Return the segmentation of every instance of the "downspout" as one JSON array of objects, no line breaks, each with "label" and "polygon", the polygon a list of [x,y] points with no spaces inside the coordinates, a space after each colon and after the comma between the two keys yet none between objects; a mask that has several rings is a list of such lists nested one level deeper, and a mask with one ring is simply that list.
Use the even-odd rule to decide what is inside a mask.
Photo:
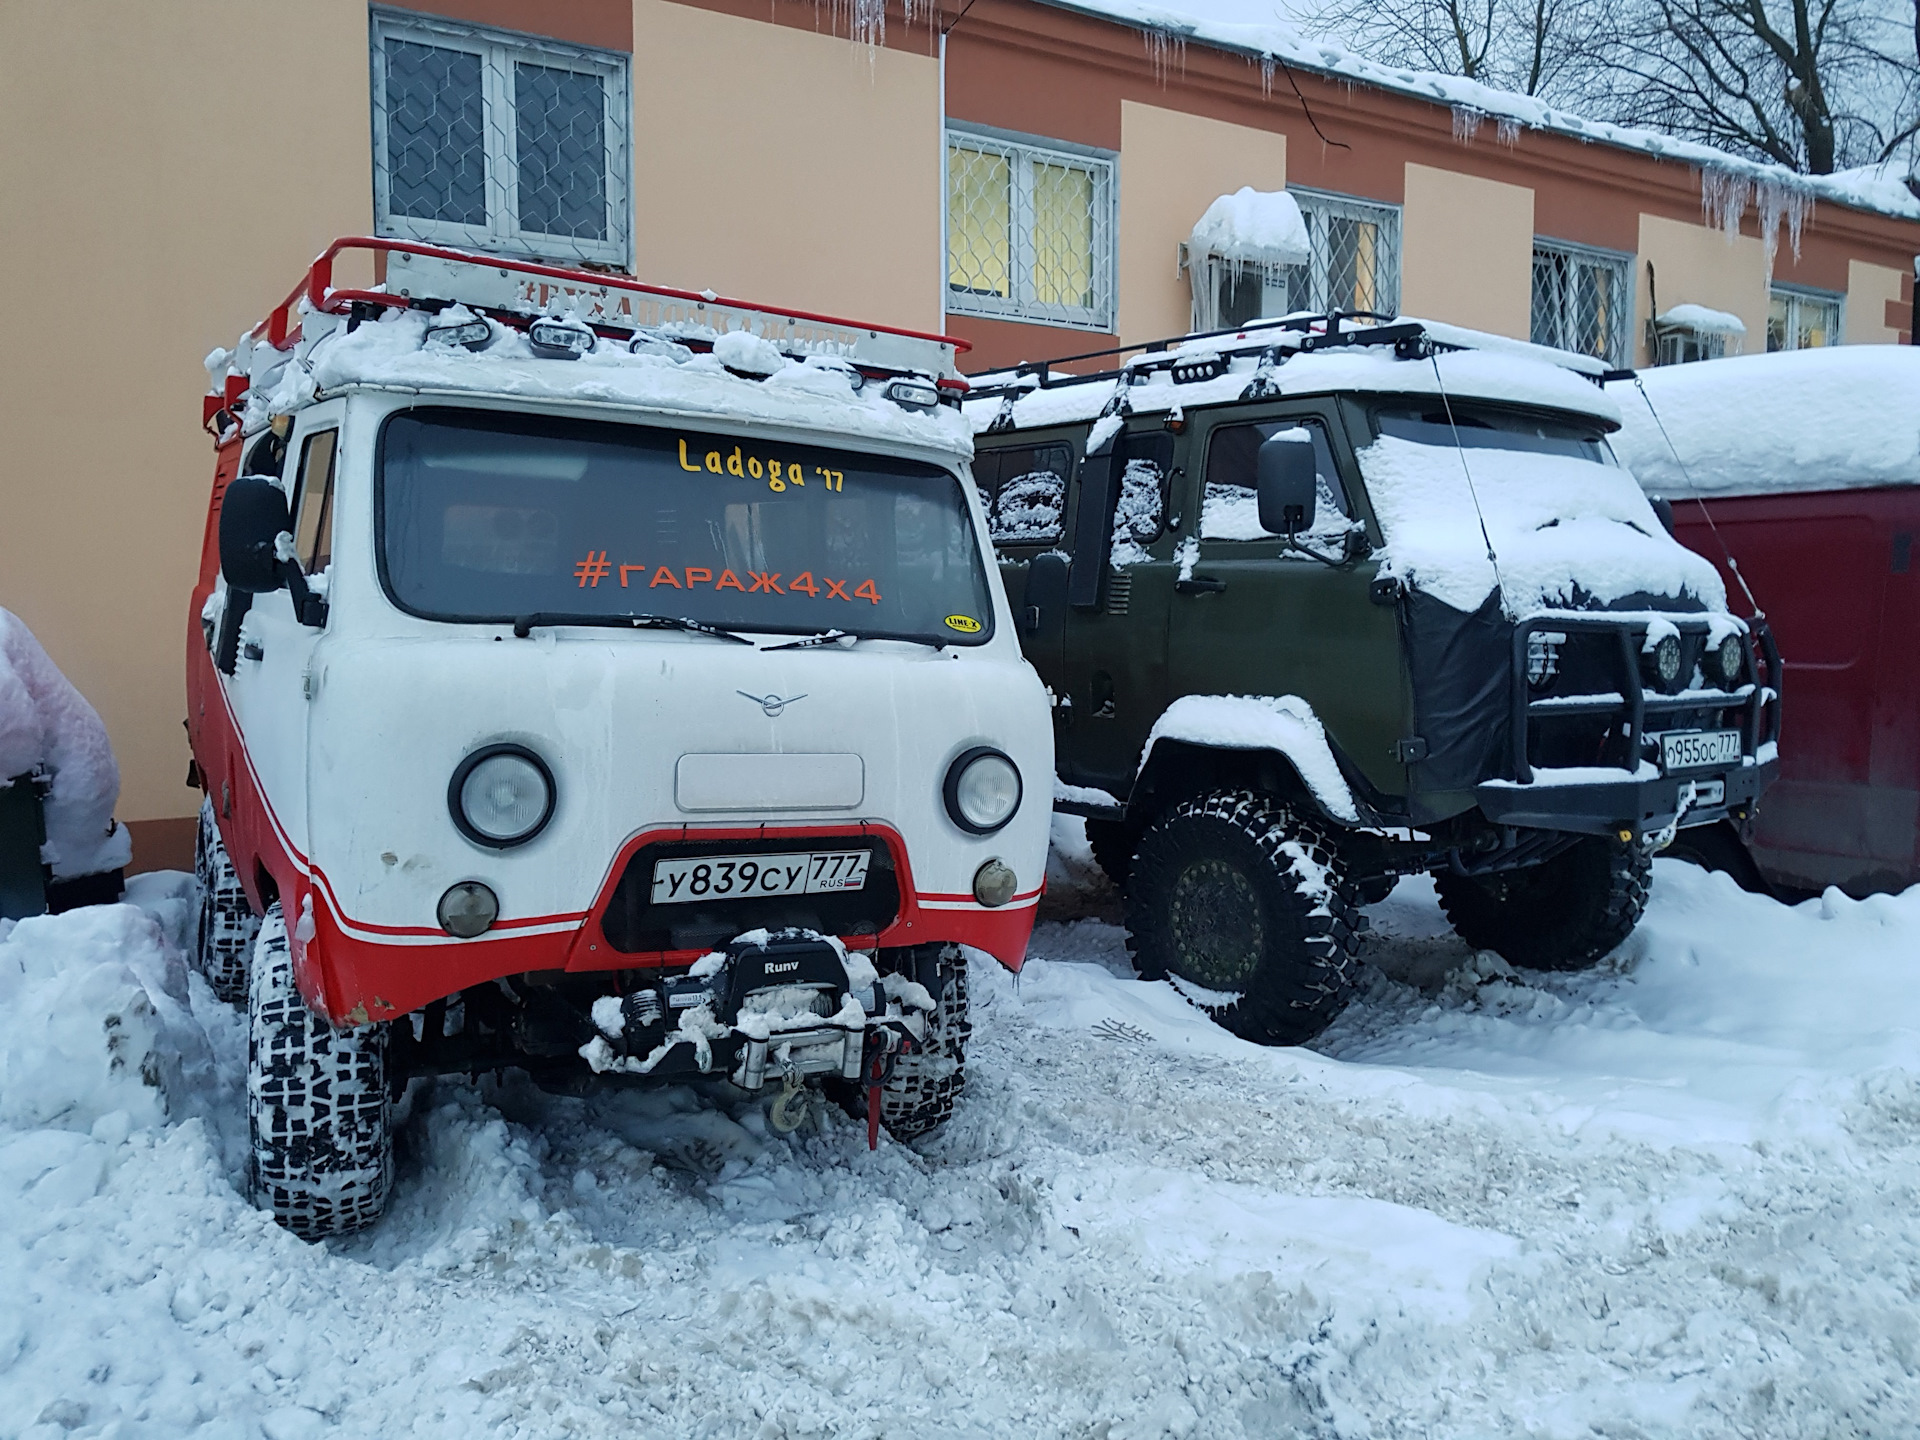
[{"label": "downspout", "polygon": [[938,36],[939,171],[940,223],[936,257],[938,266],[937,285],[940,324],[937,328],[940,333],[945,334],[948,320],[947,298],[948,286],[948,234],[950,197],[948,167],[948,147],[945,137],[947,101],[946,87],[947,71],[947,39],[950,26],[943,26]]}]

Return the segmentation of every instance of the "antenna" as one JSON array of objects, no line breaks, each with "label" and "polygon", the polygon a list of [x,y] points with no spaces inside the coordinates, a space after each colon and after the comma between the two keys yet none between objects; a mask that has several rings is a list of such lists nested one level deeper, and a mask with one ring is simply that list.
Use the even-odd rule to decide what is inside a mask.
[{"label": "antenna", "polygon": [[1763,621],[1766,613],[1759,605],[1730,548],[1718,528],[1709,509],[1695,487],[1689,468],[1673,443],[1640,377],[1636,373],[1634,382],[1690,489],[1694,490],[1693,498],[1722,552],[1727,566],[1738,582],[1753,612],[1750,618]]},{"label": "antenna", "polygon": [[1495,550],[1489,535],[1463,444],[1460,439],[1450,401],[1438,364],[1438,353],[1429,355],[1448,421],[1467,482],[1486,550],[1486,555],[1494,572],[1496,583],[1501,589],[1504,603],[1504,587]]}]

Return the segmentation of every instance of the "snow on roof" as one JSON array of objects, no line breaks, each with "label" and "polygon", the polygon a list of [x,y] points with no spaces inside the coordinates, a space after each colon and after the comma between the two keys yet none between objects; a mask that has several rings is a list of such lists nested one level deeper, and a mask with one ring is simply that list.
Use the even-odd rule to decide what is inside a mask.
[{"label": "snow on roof", "polygon": [[[870,381],[855,390],[852,367],[832,357],[793,361],[754,336],[723,336],[716,354],[697,354],[671,341],[641,341],[639,354],[611,340],[575,361],[539,358],[523,333],[489,320],[495,338],[478,354],[459,348],[422,348],[426,330],[477,318],[458,305],[431,317],[420,311],[391,311],[348,332],[345,317],[303,311],[300,340],[289,352],[243,337],[235,351],[215,350],[205,363],[217,386],[228,370],[251,377],[242,423],[249,432],[333,392],[358,387],[465,393],[508,401],[611,405],[726,423],[778,425],[857,442],[888,442],[965,456],[971,453],[969,427],[952,407],[943,405],[930,413],[909,410],[884,396],[885,383]],[[742,369],[764,378],[741,378]]]},{"label": "snow on roof", "polygon": [[1286,191],[1262,192],[1247,186],[1214,200],[1194,227],[1188,244],[1193,255],[1209,254],[1230,261],[1261,265],[1292,265],[1308,263],[1311,252],[1306,226],[1296,199]]},{"label": "snow on roof", "polygon": [[1737,315],[1692,303],[1684,303],[1672,307],[1654,318],[1656,326],[1688,329],[1701,334],[1714,334],[1730,336],[1745,336],[1746,324]]},{"label": "snow on roof", "polygon": [[[1454,327],[1419,322],[1432,336],[1451,344],[1473,344],[1475,348],[1440,354],[1432,360],[1400,360],[1390,348],[1367,346],[1294,354],[1266,370],[1274,396],[1352,393],[1438,395],[1572,412],[1597,420],[1608,430],[1621,423],[1616,400],[1562,362],[1588,359]],[[1184,360],[1220,351],[1229,368],[1216,378],[1177,385],[1165,369],[1139,370],[1116,382],[1059,383],[1014,397],[985,396],[967,401],[963,409],[977,436],[1011,407],[1012,424],[1019,430],[1096,419],[1123,386],[1132,413],[1154,413],[1238,401],[1263,363],[1259,353],[1283,337],[1263,338],[1259,326],[1235,335],[1192,339],[1177,348]],[[1165,359],[1165,354],[1147,354],[1129,363],[1143,367]],[[976,376],[976,384],[991,384],[993,377]]]},{"label": "snow on roof", "polygon": [[1612,440],[1616,452],[1650,493],[1669,498],[1920,485],[1920,347],[1863,345],[1744,356],[1650,369],[1641,373],[1645,399],[1632,381],[1607,387],[1620,404],[1624,425]]},{"label": "snow on roof", "polygon": [[1817,199],[1907,219],[1920,219],[1920,202],[1893,165],[1869,166],[1825,176],[1803,175],[1782,166],[1750,160],[1698,143],[1652,131],[1583,118],[1534,98],[1496,89],[1462,77],[1387,66],[1365,59],[1333,41],[1310,38],[1290,24],[1229,22],[1140,0],[1038,0],[1045,4],[1143,29],[1156,53],[1194,41],[1260,61],[1265,82],[1270,84],[1279,63],[1452,107],[1460,130],[1469,137],[1482,119],[1492,119],[1505,132],[1520,126],[1627,149],[1699,167],[1725,178],[1720,186],[1705,185],[1702,192],[1716,223],[1737,222],[1746,200],[1760,200],[1763,227],[1784,212],[1795,230],[1806,201]]}]

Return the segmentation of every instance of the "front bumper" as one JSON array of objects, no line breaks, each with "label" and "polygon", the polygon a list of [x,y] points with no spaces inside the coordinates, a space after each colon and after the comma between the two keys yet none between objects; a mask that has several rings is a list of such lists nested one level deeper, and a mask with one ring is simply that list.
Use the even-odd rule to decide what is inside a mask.
[{"label": "front bumper", "polygon": [[[1499,825],[1638,839],[1677,823],[1683,829],[1732,817],[1740,820],[1750,816],[1758,797],[1775,776],[1778,762],[1770,760],[1721,771],[1642,777],[1622,775],[1620,780],[1559,780],[1549,772],[1539,772],[1531,783],[1497,781],[1482,783],[1475,791],[1478,806],[1488,820]],[[1724,789],[1717,804],[1698,803],[1703,785],[1718,781]]]}]

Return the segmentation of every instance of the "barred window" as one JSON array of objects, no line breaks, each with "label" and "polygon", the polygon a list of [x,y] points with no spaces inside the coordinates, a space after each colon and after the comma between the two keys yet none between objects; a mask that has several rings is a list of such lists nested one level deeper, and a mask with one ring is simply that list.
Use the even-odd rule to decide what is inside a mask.
[{"label": "barred window", "polygon": [[1398,314],[1400,279],[1400,216],[1399,207],[1308,190],[1288,189],[1298,203],[1308,231],[1311,259],[1306,265],[1266,267],[1234,265],[1214,257],[1191,257],[1196,285],[1195,330],[1223,329],[1299,311]]},{"label": "barred window", "polygon": [[1093,154],[1061,150],[982,133],[949,131],[947,138],[947,201],[948,307],[950,311],[1111,331],[1114,321],[1113,160]]},{"label": "barred window", "polygon": [[1841,343],[1842,297],[1838,294],[1780,285],[1771,288],[1766,347],[1769,352],[1830,346]]},{"label": "barred window", "polygon": [[1534,343],[1597,357],[1617,367],[1626,365],[1634,298],[1630,278],[1631,257],[1615,252],[1535,238],[1532,267],[1531,338]]},{"label": "barred window", "polygon": [[551,260],[625,266],[631,261],[629,57],[485,28],[375,10],[371,28],[376,229],[379,234],[525,255]]}]

